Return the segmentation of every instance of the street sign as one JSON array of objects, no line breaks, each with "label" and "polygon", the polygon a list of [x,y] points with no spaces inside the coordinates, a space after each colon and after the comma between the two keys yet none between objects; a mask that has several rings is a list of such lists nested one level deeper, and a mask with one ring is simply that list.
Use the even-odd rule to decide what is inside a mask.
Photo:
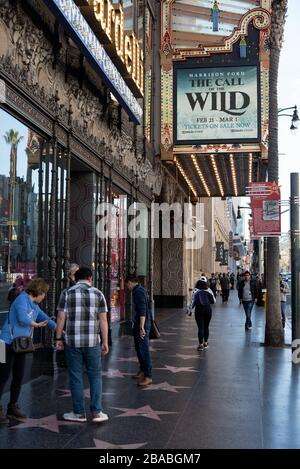
[{"label": "street sign", "polygon": [[4,221],[4,225],[9,226],[16,226],[18,225],[18,221],[15,221],[9,220],[5,222]]},{"label": "street sign", "polygon": [[[281,218],[280,187],[274,182],[260,182],[251,184],[251,204],[253,219],[253,230],[251,234],[253,239],[257,236],[277,237],[281,235]],[[258,191],[255,190],[256,186],[259,186],[260,190]]]}]

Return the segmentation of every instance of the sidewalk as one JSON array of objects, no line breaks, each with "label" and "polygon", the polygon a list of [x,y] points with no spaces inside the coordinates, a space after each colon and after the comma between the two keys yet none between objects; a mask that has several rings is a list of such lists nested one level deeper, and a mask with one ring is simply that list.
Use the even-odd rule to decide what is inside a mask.
[{"label": "sidewalk", "polygon": [[[189,449],[220,448],[300,448],[300,365],[292,365],[290,348],[272,349],[261,346],[264,334],[264,308],[256,308],[253,312],[253,331],[244,332],[244,309],[239,305],[235,290],[231,295],[227,305],[222,306],[219,297],[214,310],[210,330],[209,349],[197,353],[197,332],[194,317],[187,317],[183,310],[162,310],[156,315],[163,338],[152,341],[153,375],[153,385],[140,390],[131,376],[138,369],[131,337],[126,336],[115,340],[108,357],[103,360],[103,391],[104,411],[109,413],[110,420],[103,424],[76,424],[62,421],[61,417],[64,412],[71,410],[71,401],[65,369],[56,370],[54,377],[43,375],[24,385],[21,401],[22,408],[30,417],[25,424],[14,421],[10,427],[0,426],[0,448],[175,448]],[[9,394],[5,394],[3,404],[7,403]],[[290,331],[287,327],[286,334],[288,343]]]}]

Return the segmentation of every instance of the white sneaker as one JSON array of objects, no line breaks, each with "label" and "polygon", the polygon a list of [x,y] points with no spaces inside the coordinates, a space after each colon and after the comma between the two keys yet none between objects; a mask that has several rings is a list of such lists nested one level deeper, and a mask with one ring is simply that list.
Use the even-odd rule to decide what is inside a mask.
[{"label": "white sneaker", "polygon": [[83,423],[87,421],[87,419],[85,415],[83,414],[77,414],[72,411],[72,412],[67,413],[63,414],[63,419],[67,421],[71,421]]},{"label": "white sneaker", "polygon": [[93,416],[92,421],[96,423],[100,423],[108,420],[109,419],[108,415],[102,412],[97,413],[99,414],[93,414]]}]

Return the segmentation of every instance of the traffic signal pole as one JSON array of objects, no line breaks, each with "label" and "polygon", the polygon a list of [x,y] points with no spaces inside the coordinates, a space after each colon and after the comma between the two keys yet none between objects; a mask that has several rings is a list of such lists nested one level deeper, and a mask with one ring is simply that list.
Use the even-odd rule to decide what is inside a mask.
[{"label": "traffic signal pole", "polygon": [[292,295],[291,301],[292,313],[292,342],[296,339],[300,339],[300,233],[299,200],[299,173],[291,173],[291,188],[290,211],[291,242],[291,259],[292,287],[291,291]]}]

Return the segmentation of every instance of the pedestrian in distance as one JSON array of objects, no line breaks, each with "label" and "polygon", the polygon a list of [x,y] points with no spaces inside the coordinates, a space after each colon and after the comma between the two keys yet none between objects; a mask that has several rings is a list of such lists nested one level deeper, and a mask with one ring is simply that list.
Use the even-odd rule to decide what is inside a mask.
[{"label": "pedestrian in distance", "polygon": [[217,289],[217,282],[214,272],[213,274],[212,272],[211,277],[209,280],[209,287],[211,290],[214,296],[215,297],[216,297]]},{"label": "pedestrian in distance", "polygon": [[140,284],[137,277],[133,276],[129,276],[125,279],[125,283],[128,290],[132,292],[132,296],[134,311],[133,333],[134,339],[134,344],[140,367],[139,371],[132,377],[138,380],[138,386],[146,386],[152,384],[152,366],[149,345],[149,334],[151,326],[151,312],[149,307],[146,289]]},{"label": "pedestrian in distance", "polygon": [[229,296],[230,288],[230,281],[228,275],[227,276],[224,272],[223,275],[220,280],[222,292],[222,302],[227,304]]},{"label": "pedestrian in distance", "polygon": [[16,279],[11,288],[9,289],[7,299],[8,300],[10,305],[11,305],[18,295],[24,291],[24,280],[21,274],[16,277]]},{"label": "pedestrian in distance", "polygon": [[283,277],[280,273],[279,277],[280,291],[281,309],[282,323],[282,327],[285,328],[286,316],[287,295],[289,292],[289,287],[287,283],[283,279]]},{"label": "pedestrian in distance", "polygon": [[69,287],[65,289],[61,292],[57,306],[57,311],[62,310],[64,309],[65,301],[65,297],[69,288],[75,285],[76,285],[75,274],[79,269],[79,265],[75,263],[71,263],[67,273],[67,277],[69,281]]},{"label": "pedestrian in distance", "polygon": [[76,271],[78,271],[79,267],[80,266],[76,263],[71,263],[68,270],[67,275],[69,282],[69,287],[73,286],[76,284],[75,275]]},{"label": "pedestrian in distance", "polygon": [[230,278],[231,290],[234,290],[235,276],[233,272],[230,274]]},{"label": "pedestrian in distance", "polygon": [[239,287],[238,294],[240,301],[243,305],[246,317],[245,328],[247,330],[251,330],[252,326],[251,315],[254,303],[257,297],[256,281],[252,280],[251,276],[249,271],[245,271],[244,276],[244,280],[240,281]]},{"label": "pedestrian in distance", "polygon": [[[65,350],[65,354],[69,377],[69,382],[73,405],[73,410],[63,414],[63,419],[68,421],[83,422],[87,421],[84,401],[83,364],[86,368],[90,387],[90,407],[93,423],[100,423],[108,420],[108,415],[102,411],[102,386],[101,351],[105,355],[109,352],[108,340],[107,304],[103,293],[93,286],[93,277],[91,269],[83,267],[77,270],[75,274],[76,284],[68,289],[65,296],[65,300],[58,313],[56,337],[57,350]],[[65,335],[62,334],[65,323]],[[101,350],[100,348],[100,336],[101,332]]]},{"label": "pedestrian in distance", "polygon": [[198,290],[195,294],[192,306],[195,308],[195,319],[197,324],[198,330],[198,336],[199,344],[197,348],[198,352],[208,347],[209,330],[209,326],[211,319],[212,315],[211,304],[215,304],[216,300],[211,290],[208,286],[208,282],[206,276],[201,276],[196,285]]},{"label": "pedestrian in distance", "polygon": [[0,339],[4,341],[6,345],[6,363],[0,364],[0,403],[4,387],[11,375],[12,379],[10,390],[10,399],[7,410],[6,417],[0,404],[0,423],[8,423],[8,418],[22,419],[26,419],[26,415],[21,411],[18,402],[21,391],[22,383],[24,374],[26,354],[14,352],[11,345],[14,338],[21,337],[30,337],[33,332],[33,328],[42,328],[47,326],[52,329],[56,329],[56,323],[50,319],[48,315],[40,309],[39,304],[43,301],[49,290],[49,286],[43,278],[36,278],[29,283],[24,291],[20,293],[11,306],[6,320],[4,324],[0,335]]}]

